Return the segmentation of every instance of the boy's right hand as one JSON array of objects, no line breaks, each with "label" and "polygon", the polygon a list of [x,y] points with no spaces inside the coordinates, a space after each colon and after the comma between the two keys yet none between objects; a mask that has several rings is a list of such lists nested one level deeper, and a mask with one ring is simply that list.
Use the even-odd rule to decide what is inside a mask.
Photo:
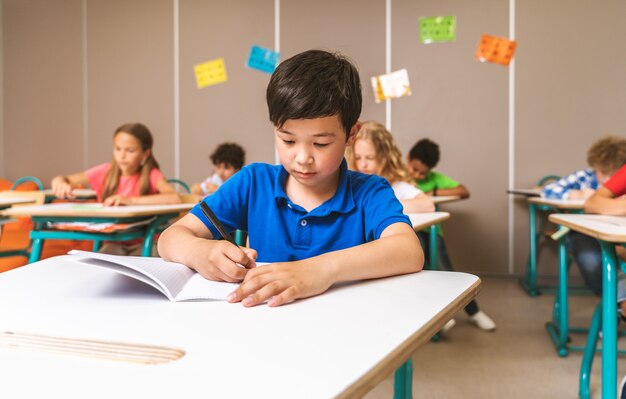
[{"label": "boy's right hand", "polygon": [[69,198],[73,199],[74,197],[71,185],[67,181],[65,177],[61,176],[58,176],[53,179],[51,183],[53,195],[58,198]]},{"label": "boy's right hand", "polygon": [[256,267],[256,259],[258,255],[256,250],[245,247],[238,247],[225,240],[208,240],[202,239],[201,245],[196,246],[197,251],[193,255],[193,259],[190,266],[205,278],[214,281],[237,282],[243,281],[249,269]]}]

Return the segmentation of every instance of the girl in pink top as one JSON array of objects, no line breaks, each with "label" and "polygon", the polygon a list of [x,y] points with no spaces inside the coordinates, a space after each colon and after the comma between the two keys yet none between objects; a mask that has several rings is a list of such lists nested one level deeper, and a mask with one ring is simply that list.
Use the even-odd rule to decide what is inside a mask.
[{"label": "girl in pink top", "polygon": [[[160,204],[169,204],[180,203],[181,199],[175,189],[166,181],[152,152],[153,140],[151,132],[145,125],[138,123],[130,123],[120,126],[115,132],[113,138],[113,162],[102,164],[82,172],[53,178],[51,184],[54,195],[59,198],[74,198],[72,191],[74,187],[90,185],[96,192],[99,202],[103,202],[105,206]],[[101,249],[104,253],[105,246]]]},{"label": "girl in pink top", "polygon": [[53,178],[51,184],[54,195],[59,198],[74,198],[72,191],[74,187],[90,185],[97,193],[98,201],[107,206],[149,204],[165,204],[180,203],[180,198],[173,187],[166,181],[152,152],[153,140],[152,135],[145,125],[138,123],[129,123],[121,126],[116,130],[113,139],[113,161],[96,166],[83,172]]}]

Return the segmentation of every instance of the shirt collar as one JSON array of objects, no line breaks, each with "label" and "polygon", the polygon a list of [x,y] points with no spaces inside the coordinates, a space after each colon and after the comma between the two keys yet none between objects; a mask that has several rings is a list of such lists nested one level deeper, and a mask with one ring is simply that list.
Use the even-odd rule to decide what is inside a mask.
[{"label": "shirt collar", "polygon": [[[341,164],[339,170],[339,179],[336,193],[328,200],[309,213],[313,216],[328,216],[331,212],[346,213],[352,211],[355,207],[355,203],[352,189],[351,178],[351,174],[348,170],[345,158]],[[285,185],[288,174],[284,167],[281,166],[274,183],[274,197],[278,205],[285,206],[291,203],[284,190]]]}]

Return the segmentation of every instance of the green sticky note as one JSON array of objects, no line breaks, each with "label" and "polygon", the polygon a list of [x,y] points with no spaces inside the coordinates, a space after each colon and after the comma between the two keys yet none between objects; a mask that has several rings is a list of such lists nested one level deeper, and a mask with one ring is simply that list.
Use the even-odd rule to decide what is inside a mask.
[{"label": "green sticky note", "polygon": [[420,17],[420,40],[422,43],[451,42],[455,41],[456,20],[456,16],[441,16],[437,17]]}]

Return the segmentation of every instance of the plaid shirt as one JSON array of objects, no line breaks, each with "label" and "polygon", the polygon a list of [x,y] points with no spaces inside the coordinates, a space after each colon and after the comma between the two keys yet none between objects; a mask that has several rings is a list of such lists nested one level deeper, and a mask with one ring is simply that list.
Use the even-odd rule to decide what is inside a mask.
[{"label": "plaid shirt", "polygon": [[555,182],[545,186],[542,190],[542,198],[563,199],[570,190],[580,190],[591,189],[596,190],[598,187],[598,180],[595,171],[592,169],[586,169],[577,171]]}]

